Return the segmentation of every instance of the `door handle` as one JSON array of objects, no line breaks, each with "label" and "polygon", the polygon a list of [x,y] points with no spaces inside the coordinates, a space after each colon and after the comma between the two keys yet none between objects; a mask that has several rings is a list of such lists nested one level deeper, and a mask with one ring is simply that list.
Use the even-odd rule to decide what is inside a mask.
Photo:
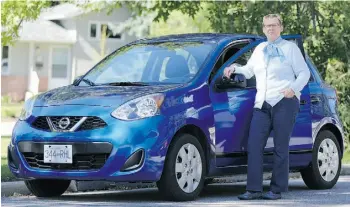
[{"label": "door handle", "polygon": [[300,105],[304,105],[308,102],[306,100],[300,100]]},{"label": "door handle", "polygon": [[311,96],[311,103],[313,104],[317,104],[317,103],[321,102],[321,100],[319,96]]}]

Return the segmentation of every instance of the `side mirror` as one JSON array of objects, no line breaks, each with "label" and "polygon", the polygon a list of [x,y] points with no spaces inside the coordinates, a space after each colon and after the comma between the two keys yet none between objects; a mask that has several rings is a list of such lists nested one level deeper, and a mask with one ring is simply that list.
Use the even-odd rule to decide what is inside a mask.
[{"label": "side mirror", "polygon": [[78,85],[78,84],[80,81],[82,77],[83,76],[79,76],[75,78],[73,82],[73,85],[76,85],[74,86]]},{"label": "side mirror", "polygon": [[216,88],[221,89],[238,88],[246,88],[247,86],[247,81],[244,75],[240,74],[232,74],[230,78],[228,78],[224,76],[222,78],[218,78],[215,83]]}]

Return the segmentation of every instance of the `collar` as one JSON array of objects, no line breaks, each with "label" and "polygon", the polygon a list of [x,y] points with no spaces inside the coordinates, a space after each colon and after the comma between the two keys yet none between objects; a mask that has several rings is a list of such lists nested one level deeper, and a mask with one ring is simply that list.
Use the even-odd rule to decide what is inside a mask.
[{"label": "collar", "polygon": [[268,41],[268,44],[275,44],[276,45],[282,42],[283,40],[280,35],[275,41]]}]

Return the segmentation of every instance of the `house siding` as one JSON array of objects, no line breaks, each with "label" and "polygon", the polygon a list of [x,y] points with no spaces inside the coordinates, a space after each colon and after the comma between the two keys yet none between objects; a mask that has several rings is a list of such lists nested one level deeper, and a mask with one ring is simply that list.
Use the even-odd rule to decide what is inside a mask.
[{"label": "house siding", "polygon": [[[111,22],[116,23],[125,21],[129,18],[130,14],[126,8],[121,8],[108,15],[104,12],[98,13],[91,13],[83,15],[76,18],[77,34],[77,43],[73,47],[73,53],[76,59],[76,76],[82,75],[92,68],[101,58],[100,53],[100,41],[91,39],[89,35],[89,22]],[[105,49],[105,55],[107,55],[124,45],[133,41],[137,39],[135,36],[131,36],[124,32],[124,37],[120,40],[106,40]]]},{"label": "house siding", "polygon": [[[18,42],[11,46],[10,55],[10,66],[9,75],[1,75],[1,94],[2,96],[6,95],[11,96],[12,99],[16,101],[24,99],[25,92],[27,91],[28,82],[29,52],[29,43]],[[36,68],[34,65],[34,69],[37,73],[39,77],[39,92],[46,91],[48,88],[48,69],[49,49],[50,43],[35,43],[33,48],[39,47],[40,49],[39,54],[34,54],[34,61],[36,56],[40,54],[42,56],[43,66],[42,68]]]},{"label": "house siding", "polygon": [[28,67],[29,59],[28,55],[29,51],[29,43],[17,43],[12,46],[11,45],[10,56],[10,61],[9,65],[10,67],[9,72],[9,76],[15,75],[16,76],[20,76],[27,75],[28,73]]},{"label": "house siding", "polygon": [[[116,10],[109,15],[104,11],[97,13],[91,13],[82,15],[69,19],[60,20],[61,25],[67,30],[76,31],[77,38],[77,42],[69,46],[71,49],[71,62],[69,66],[70,70],[68,75],[70,83],[72,83],[75,77],[82,75],[92,68],[92,67],[103,58],[100,55],[100,40],[96,39],[91,39],[89,36],[89,22],[99,22],[103,23],[110,22],[114,23],[123,22],[129,18],[130,14],[127,8],[121,8]],[[1,95],[10,95],[13,100],[23,100],[28,86],[29,48],[29,42],[22,42],[20,41],[11,46],[9,64],[9,74],[0,76],[2,77],[1,86],[2,88]],[[63,45],[46,42],[36,42],[34,45],[34,69],[37,73],[39,77],[39,92],[47,91],[49,87],[50,76],[50,51],[52,46]],[[107,55],[124,45],[137,39],[137,37],[129,35],[125,32],[121,40],[115,40],[107,39],[105,45],[105,55]],[[35,66],[38,51],[41,56],[43,65],[40,69]],[[35,50],[39,46],[39,51]]]}]

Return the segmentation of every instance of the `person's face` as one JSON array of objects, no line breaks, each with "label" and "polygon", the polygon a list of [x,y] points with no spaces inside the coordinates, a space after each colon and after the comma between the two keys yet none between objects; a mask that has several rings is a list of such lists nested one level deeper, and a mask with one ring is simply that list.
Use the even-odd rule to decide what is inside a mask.
[{"label": "person's face", "polygon": [[277,39],[280,35],[283,30],[282,24],[281,26],[277,18],[265,18],[263,22],[263,31],[266,36],[267,37],[269,41],[273,41]]}]

